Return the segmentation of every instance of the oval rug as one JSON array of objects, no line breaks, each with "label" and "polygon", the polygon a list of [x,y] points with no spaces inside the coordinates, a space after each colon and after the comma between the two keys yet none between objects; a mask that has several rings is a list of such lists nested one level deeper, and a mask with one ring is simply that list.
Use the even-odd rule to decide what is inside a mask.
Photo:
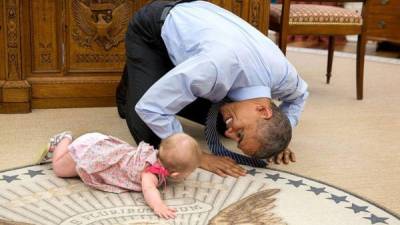
[{"label": "oval rug", "polygon": [[109,225],[180,224],[184,225],[191,224],[201,225],[214,224],[228,224],[232,225],[243,224],[264,224],[279,225],[283,224],[300,225],[360,225],[379,224],[400,225],[400,220],[398,216],[353,194],[315,180],[277,170],[245,167],[248,169],[247,176],[236,179],[231,177],[223,178],[198,168],[184,183],[168,185],[162,194],[167,204],[177,209],[177,218],[173,220],[163,220],[154,215],[151,209],[146,206],[142,194],[133,192],[117,194],[103,192],[88,188],[78,179],[61,179],[54,176],[50,165],[39,165],[0,173],[0,220],[15,221],[33,224],[49,224],[75,225],[96,224]]}]

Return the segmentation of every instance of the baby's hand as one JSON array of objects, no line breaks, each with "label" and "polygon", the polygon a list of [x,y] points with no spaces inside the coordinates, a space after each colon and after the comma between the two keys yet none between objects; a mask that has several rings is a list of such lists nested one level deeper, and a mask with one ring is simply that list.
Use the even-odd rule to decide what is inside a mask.
[{"label": "baby's hand", "polygon": [[160,217],[167,219],[174,219],[176,216],[176,209],[174,208],[170,208],[164,204],[157,206],[154,209],[154,213],[158,215]]}]

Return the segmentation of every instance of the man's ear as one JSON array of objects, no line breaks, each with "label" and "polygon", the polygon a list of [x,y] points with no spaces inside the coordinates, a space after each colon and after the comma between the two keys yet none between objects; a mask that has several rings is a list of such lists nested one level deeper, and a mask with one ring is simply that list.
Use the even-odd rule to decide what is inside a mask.
[{"label": "man's ear", "polygon": [[241,139],[237,136],[236,132],[237,134],[237,129],[232,129],[234,128],[230,127],[229,128],[225,130],[224,135],[229,138],[235,141],[239,141]]},{"label": "man's ear", "polygon": [[175,178],[181,174],[178,172],[172,172],[170,175],[170,177]]},{"label": "man's ear", "polygon": [[261,118],[266,119],[267,119],[267,120],[271,118],[273,114],[272,109],[266,105],[262,105],[260,104],[256,106],[257,113],[258,112],[259,112],[261,116]]}]

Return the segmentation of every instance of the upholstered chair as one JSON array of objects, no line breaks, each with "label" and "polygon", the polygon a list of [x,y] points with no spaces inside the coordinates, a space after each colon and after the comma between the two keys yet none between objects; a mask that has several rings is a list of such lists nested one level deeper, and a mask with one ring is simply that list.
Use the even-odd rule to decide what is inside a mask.
[{"label": "upholstered chair", "polygon": [[366,43],[365,28],[366,5],[369,0],[337,0],[333,2],[362,2],[363,6],[362,11],[358,13],[352,10],[334,6],[306,4],[291,4],[291,0],[283,0],[281,4],[271,4],[270,11],[270,24],[269,29],[278,32],[278,45],[284,54],[286,54],[287,40],[287,35],[325,35],[329,36],[326,81],[329,85],[332,69],[332,64],[335,45],[335,35],[358,35],[357,44],[356,69],[356,77],[357,99],[361,100],[363,97],[363,83],[364,61],[365,47]]}]

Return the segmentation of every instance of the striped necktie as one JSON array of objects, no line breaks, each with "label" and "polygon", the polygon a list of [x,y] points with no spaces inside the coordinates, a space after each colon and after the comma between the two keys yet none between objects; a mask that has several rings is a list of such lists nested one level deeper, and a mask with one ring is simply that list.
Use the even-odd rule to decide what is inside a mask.
[{"label": "striped necktie", "polygon": [[253,158],[250,158],[243,155],[232,152],[227,149],[220,143],[219,138],[217,131],[217,120],[219,108],[222,104],[221,103],[217,103],[212,105],[209,111],[207,118],[204,132],[206,139],[208,145],[213,154],[220,156],[227,156],[235,160],[237,163],[250,166],[257,167],[266,167],[267,163],[265,161]]}]

